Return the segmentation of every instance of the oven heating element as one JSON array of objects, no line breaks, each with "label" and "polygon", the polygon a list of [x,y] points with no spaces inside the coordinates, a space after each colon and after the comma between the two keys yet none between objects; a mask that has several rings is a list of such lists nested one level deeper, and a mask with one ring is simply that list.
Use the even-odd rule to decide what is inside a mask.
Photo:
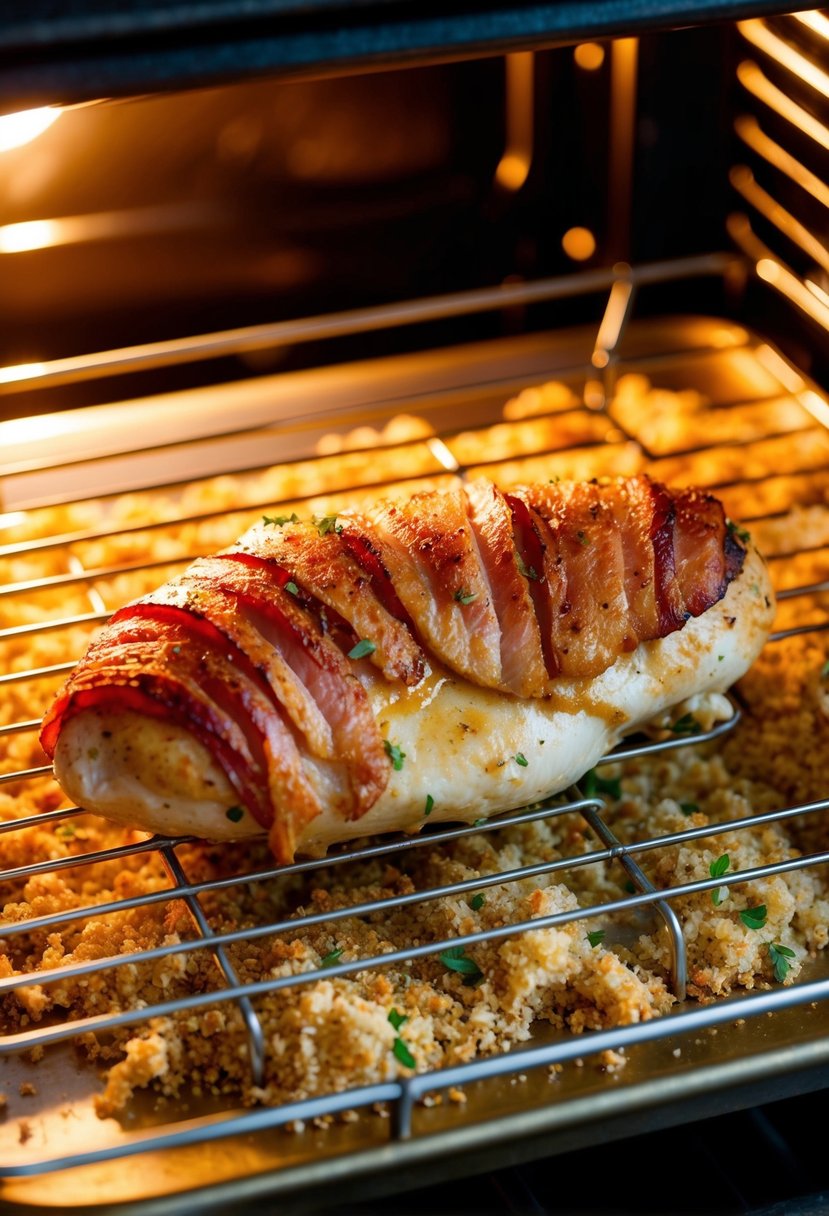
[{"label": "oven heating element", "polygon": [[[255,1008],[260,994],[402,961],[546,927],[641,909],[654,909],[669,937],[673,961],[671,983],[681,1002],[687,979],[683,936],[671,904],[678,897],[827,863],[827,851],[657,891],[647,876],[648,856],[662,847],[822,813],[829,809],[829,799],[622,844],[605,819],[603,800],[576,788],[542,806],[470,827],[449,828],[344,849],[325,859],[203,883],[189,881],[176,854],[181,840],[158,837],[100,852],[36,862],[0,874],[3,883],[151,851],[160,853],[170,879],[169,889],[3,925],[3,938],[38,929],[46,932],[68,922],[178,899],[185,901],[193,921],[195,939],[154,949],[140,957],[147,962],[191,951],[210,951],[217,966],[217,990],[111,1014],[26,1029],[0,1040],[1,1053],[18,1053],[95,1032],[147,1022],[150,1018],[234,1001],[242,1012],[252,1075],[261,1078],[266,1044]],[[686,1007],[673,1016],[531,1047],[451,1068],[270,1108],[168,1125],[125,1137],[118,1144],[35,1160],[0,1162],[0,1175],[11,1178],[222,1138],[381,1103],[390,1106],[392,1136],[404,1142],[416,1132],[412,1115],[419,1098],[495,1076],[514,1076],[607,1050],[624,1051],[641,1043],[714,1027],[829,996],[829,979],[817,979],[704,1006]],[[403,896],[223,933],[213,932],[199,901],[208,890],[254,882],[274,875],[308,873],[321,866],[343,868],[366,858],[385,858],[475,832],[497,832],[504,824],[580,813],[596,840],[588,853]],[[284,933],[322,922],[334,926],[343,917],[368,916],[410,903],[475,892],[537,876],[616,860],[625,870],[632,893],[626,897],[446,941],[436,941],[376,957],[337,962],[323,970],[256,982],[240,982],[224,949],[234,941]],[[664,346],[672,324],[664,322],[654,349],[626,357],[623,340],[638,286],[645,282],[721,273],[734,264],[731,257],[616,271],[587,371],[574,354],[570,366],[600,394],[599,409],[582,406],[577,412],[593,419],[605,409],[618,376],[647,364],[665,368],[680,360],[693,382],[694,367],[723,354],[704,343],[699,349]],[[89,614],[1,630],[0,642],[47,630],[104,620],[119,605],[101,600],[101,578],[131,567],[83,568],[75,554],[67,554],[67,573],[0,587],[2,597],[17,596],[70,583],[88,587]],[[779,376],[779,394],[819,413],[824,399],[772,350],[744,333],[740,357],[761,358]],[[3,995],[32,983],[45,984],[131,964],[139,956],[128,954],[0,979]],[[696,747],[729,731],[739,718],[740,706],[733,698],[734,717],[705,733],[639,745],[624,744],[600,763],[615,762],[678,747]],[[102,529],[5,545],[0,558],[20,557],[52,546],[59,551],[112,533]],[[453,455],[454,435],[448,428],[429,439],[437,473],[447,471],[464,477],[467,471]],[[0,678],[0,686],[59,674],[73,666],[71,661],[32,671],[6,671]],[[23,830],[34,822],[60,822],[74,813],[64,809],[0,824],[2,834]],[[634,445],[657,471],[661,462],[635,432],[625,433],[623,419],[612,417],[621,444]],[[50,772],[46,767],[0,775],[1,785],[14,787]],[[829,592],[829,583],[783,589],[780,600]],[[829,622],[778,630],[769,644],[805,630],[826,630]],[[37,719],[0,726],[1,735],[38,729]],[[732,402],[718,399],[709,407],[712,414],[726,414]],[[170,522],[134,525],[142,531],[171,528]],[[757,441],[734,439],[729,446],[750,451]],[[502,306],[498,291],[486,301],[492,309]],[[814,426],[815,419],[804,408],[802,427]],[[250,504],[250,517],[273,503]],[[177,559],[183,566],[196,555],[188,552]],[[420,408],[428,407],[428,397],[415,399]],[[691,455],[705,457],[703,445]]]}]

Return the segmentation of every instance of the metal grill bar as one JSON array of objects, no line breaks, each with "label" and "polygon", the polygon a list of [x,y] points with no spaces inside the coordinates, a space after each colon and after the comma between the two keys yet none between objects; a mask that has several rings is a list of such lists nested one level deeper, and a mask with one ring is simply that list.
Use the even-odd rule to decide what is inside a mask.
[{"label": "metal grill bar", "polygon": [[[334,978],[439,954],[451,949],[507,939],[527,932],[557,927],[601,915],[609,916],[681,897],[810,868],[829,863],[828,850],[725,875],[721,878],[696,880],[662,891],[649,890],[599,905],[541,916],[477,933],[441,939],[425,944],[336,964],[326,968],[273,979],[238,984],[231,990],[195,994],[112,1015],[107,1014],[88,1016],[60,1026],[39,1028],[5,1036],[0,1045],[0,1054],[9,1054],[37,1044],[44,1046],[72,1038],[81,1033],[107,1031],[184,1011],[193,1011],[226,1001],[259,996],[312,983],[322,978]],[[225,944],[226,935],[216,935],[211,942]]]},{"label": "metal grill bar", "polygon": [[16,392],[89,380],[98,377],[172,366],[289,345],[421,323],[610,290],[619,276],[641,286],[685,277],[721,276],[734,260],[731,254],[708,254],[665,262],[588,271],[568,276],[469,291],[290,321],[285,321],[53,361],[37,366],[0,368],[0,392]]}]

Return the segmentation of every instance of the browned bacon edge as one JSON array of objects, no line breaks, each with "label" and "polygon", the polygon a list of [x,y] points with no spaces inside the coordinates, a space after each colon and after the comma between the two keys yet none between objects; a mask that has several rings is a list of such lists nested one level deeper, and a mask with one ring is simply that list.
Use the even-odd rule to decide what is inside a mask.
[{"label": "browned bacon edge", "polygon": [[608,483],[552,483],[523,487],[504,494],[489,484],[416,495],[407,504],[379,504],[312,523],[263,521],[226,553],[196,562],[179,578],[116,613],[70,676],[42,723],[41,744],[52,758],[63,723],[86,708],[130,708],[186,726],[209,748],[242,803],[270,834],[277,857],[290,859],[298,833],[321,809],[305,773],[303,755],[337,766],[345,777],[341,815],[357,820],[376,802],[389,780],[391,760],[357,671],[372,663],[386,679],[414,686],[424,675],[427,653],[470,681],[516,696],[542,698],[552,693],[555,680],[597,676],[623,653],[675,631],[719,600],[742,567],[746,551],[716,498],[696,490],[672,491],[642,476]]}]

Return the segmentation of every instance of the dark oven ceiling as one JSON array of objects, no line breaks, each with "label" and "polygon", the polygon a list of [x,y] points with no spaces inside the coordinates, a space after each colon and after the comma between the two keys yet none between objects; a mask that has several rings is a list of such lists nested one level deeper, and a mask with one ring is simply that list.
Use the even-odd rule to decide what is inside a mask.
[{"label": "dark oven ceiling", "polygon": [[309,0],[301,4],[290,0],[207,0],[197,3],[143,3],[138,0],[78,0],[57,6],[49,0],[10,0],[0,14],[0,112],[45,103],[69,103],[188,87],[269,74],[316,74],[547,46],[598,37],[644,32],[781,11],[779,0],[734,3],[722,0],[573,0],[568,3],[466,3],[419,4],[397,0]]}]

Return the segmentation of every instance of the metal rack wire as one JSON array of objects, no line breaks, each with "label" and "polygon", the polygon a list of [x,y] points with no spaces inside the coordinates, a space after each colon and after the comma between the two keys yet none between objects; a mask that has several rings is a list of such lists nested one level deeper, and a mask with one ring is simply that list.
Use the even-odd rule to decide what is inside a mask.
[{"label": "metal rack wire", "polygon": [[[177,900],[185,901],[193,926],[193,938],[147,950],[0,978],[0,997],[35,983],[47,985],[129,965],[205,950],[216,960],[216,988],[138,1008],[28,1028],[0,1039],[0,1055],[73,1039],[86,1031],[101,1033],[187,1010],[232,1003],[241,1011],[253,1079],[263,1078],[265,1042],[255,1000],[265,994],[422,957],[583,920],[648,909],[661,921],[670,945],[672,990],[680,1001],[686,996],[687,968],[682,929],[672,905],[675,899],[829,863],[829,852],[820,852],[658,890],[639,864],[655,851],[696,840],[817,815],[829,809],[829,799],[778,808],[770,812],[622,843],[605,817],[603,800],[575,788],[541,806],[470,827],[450,827],[344,849],[326,858],[199,882],[189,881],[176,851],[191,838],[156,837],[90,853],[37,861],[0,873],[0,883],[14,883],[42,874],[150,853],[160,855],[170,880],[169,888],[1,925],[0,933],[5,939],[37,930],[45,932],[74,921]],[[25,1163],[0,1163],[0,1176],[16,1177],[186,1144],[201,1143],[382,1102],[390,1104],[392,1135],[402,1141],[413,1135],[413,1106],[426,1094],[492,1077],[555,1065],[582,1056],[724,1024],[738,1015],[744,1018],[829,996],[829,980],[776,989],[717,1004],[687,1009],[673,1016],[592,1034],[588,1039],[561,1041],[453,1067],[247,1113],[193,1121],[131,1136],[117,1145]],[[535,877],[611,862],[621,863],[633,890],[625,897],[377,955],[333,963],[324,969],[250,982],[240,980],[226,950],[235,942],[277,935],[455,895],[462,895]],[[597,843],[586,852],[398,896],[223,932],[214,932],[199,902],[205,894],[285,875],[312,873],[321,867],[345,868],[368,859],[387,858],[472,834],[580,814]],[[91,611],[33,625],[23,624],[0,630],[0,642],[102,621],[118,606],[101,600],[100,581],[115,574],[187,562],[197,555],[188,553],[174,559],[85,569],[73,553],[66,573],[0,586],[0,596],[14,596],[72,584],[87,587]],[[602,399],[592,404],[601,408],[612,395],[616,374],[626,366],[619,350],[635,297],[636,274],[622,267],[612,281],[589,367],[582,370]],[[125,534],[171,528],[169,520],[120,528],[101,527],[4,545],[0,557],[14,558]],[[727,733],[739,720],[740,706],[732,700],[733,718],[693,737],[622,746],[599,763],[605,764],[710,742]],[[0,823],[0,836],[73,816],[75,807]],[[430,439],[438,472],[466,473],[447,445],[448,431]],[[74,665],[69,661],[37,669],[2,673],[0,686],[57,675]],[[47,778],[48,766],[2,773],[0,786]],[[36,730],[39,721],[31,719],[0,726],[2,736]],[[669,264],[650,276],[660,282],[695,269]],[[730,259],[705,259],[698,272],[721,274]],[[804,630],[829,629],[828,623],[777,631],[771,644]],[[828,587],[822,584],[787,589],[781,598],[809,595]],[[645,460],[655,456],[633,431],[624,437],[639,446]],[[207,521],[219,512],[191,514],[178,523]],[[500,306],[497,292],[489,306]]]}]

